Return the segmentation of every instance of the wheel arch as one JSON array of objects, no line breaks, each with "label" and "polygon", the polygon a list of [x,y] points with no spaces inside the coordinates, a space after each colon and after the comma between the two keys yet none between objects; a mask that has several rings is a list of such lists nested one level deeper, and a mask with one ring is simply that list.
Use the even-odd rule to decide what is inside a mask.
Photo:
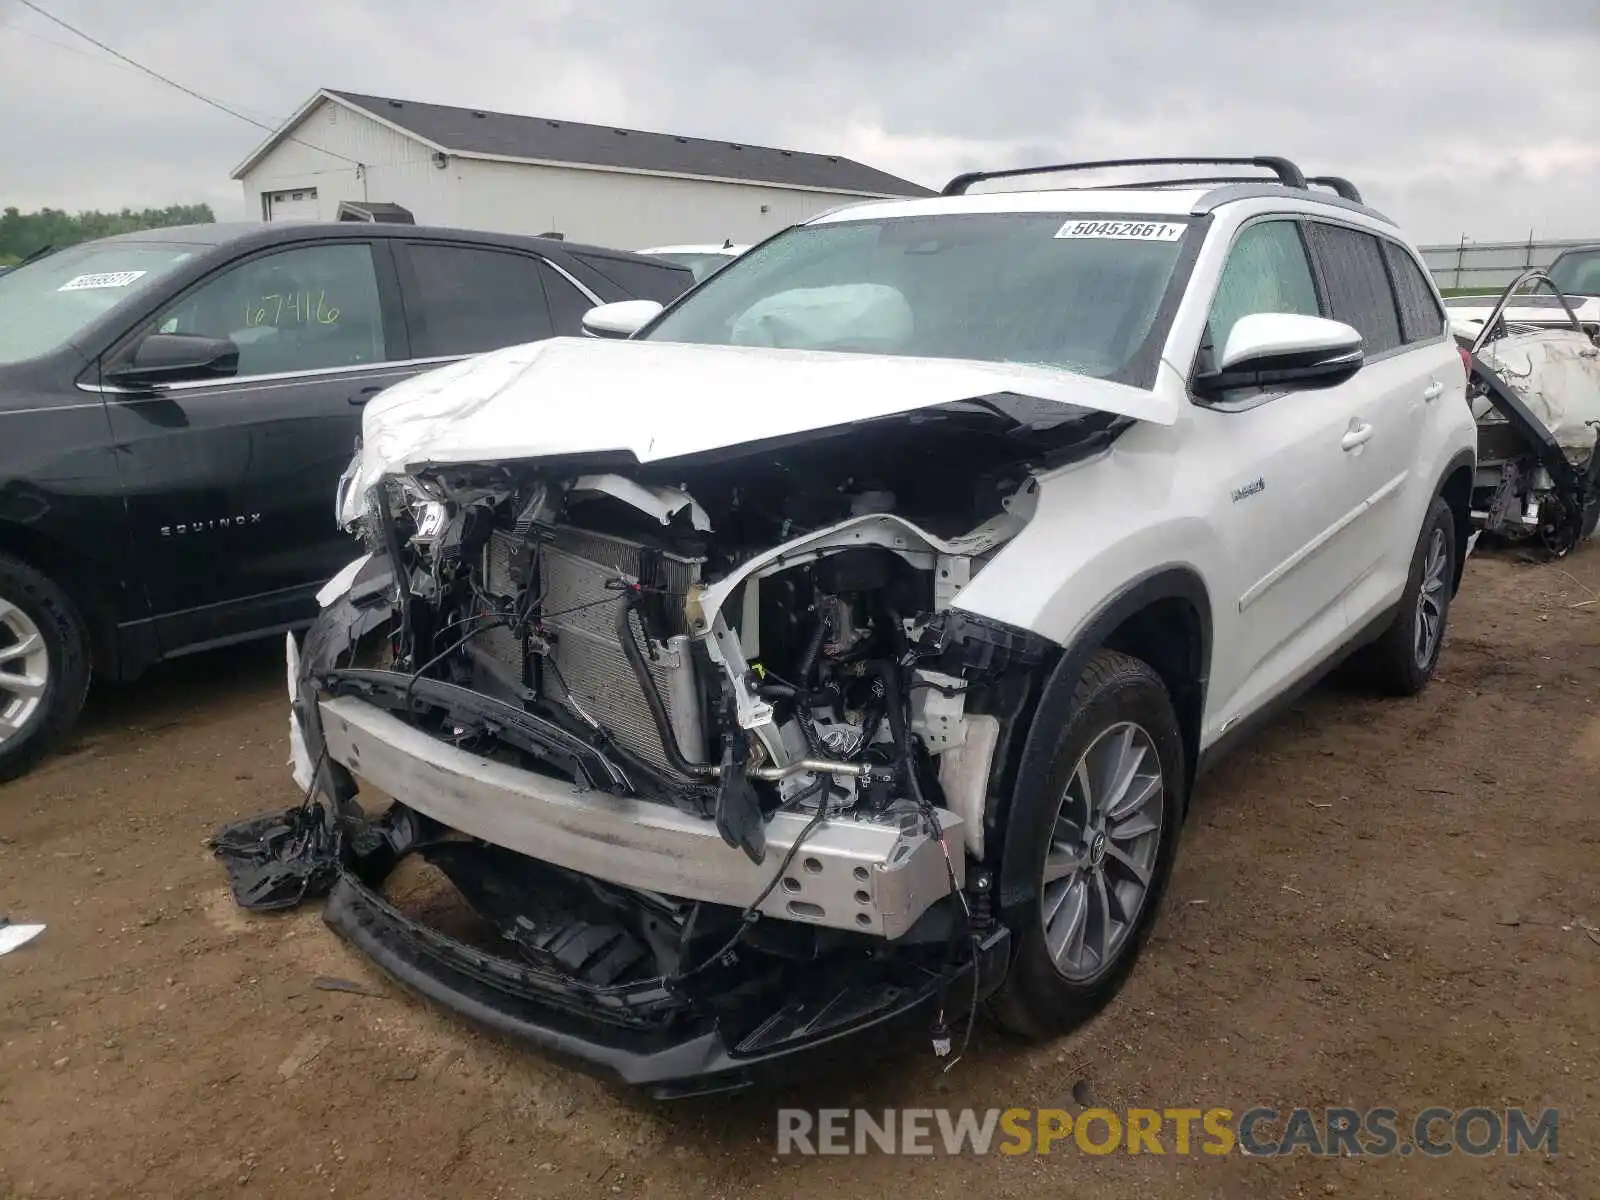
[{"label": "wheel arch", "polygon": [[89,636],[91,671],[116,676],[120,659],[112,602],[102,589],[89,580],[75,564],[75,557],[68,547],[24,525],[0,520],[0,553],[20,561],[47,576],[64,591],[82,618]]},{"label": "wheel arch", "polygon": [[1471,536],[1471,499],[1476,467],[1475,451],[1463,449],[1454,456],[1441,474],[1435,494],[1446,501],[1451,510],[1455,528],[1455,548],[1452,587],[1452,595],[1459,591],[1464,571],[1468,543]]},{"label": "wheel arch", "polygon": [[997,874],[999,904],[1005,909],[1032,901],[1039,882],[1031,877],[1028,848],[1045,834],[1033,821],[1013,819],[1017,811],[1041,811],[1046,805],[1019,805],[1027,788],[1040,786],[1054,750],[1053,738],[1084,669],[1096,651],[1110,648],[1143,660],[1161,676],[1176,709],[1184,747],[1184,804],[1195,775],[1212,650],[1212,608],[1205,582],[1192,566],[1173,564],[1152,570],[1124,585],[1095,611],[1055,659],[1022,742],[1013,788],[997,818],[1000,850]]}]

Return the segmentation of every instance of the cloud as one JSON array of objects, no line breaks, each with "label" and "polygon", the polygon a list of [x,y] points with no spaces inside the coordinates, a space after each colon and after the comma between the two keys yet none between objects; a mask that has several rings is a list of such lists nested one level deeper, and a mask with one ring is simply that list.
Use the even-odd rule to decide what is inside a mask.
[{"label": "cloud", "polygon": [[[1314,171],[1348,175],[1420,241],[1600,235],[1592,204],[1600,189],[1600,135],[1595,132],[1600,26],[1592,0],[1549,0],[1535,7],[1504,0],[1457,0],[1445,14],[1420,0],[1283,1],[1266,8],[1239,0],[1165,0],[1139,5],[1098,0],[799,0],[769,7],[742,0],[608,0],[481,0],[454,8],[429,0],[276,0],[270,7],[183,0],[39,0],[47,8],[147,65],[272,125],[321,86],[849,155],[929,185],[972,166],[1141,154],[1284,153]],[[77,208],[210,201],[222,216],[244,215],[242,195],[227,173],[265,134],[118,64],[12,0],[0,0],[1,204]]]}]

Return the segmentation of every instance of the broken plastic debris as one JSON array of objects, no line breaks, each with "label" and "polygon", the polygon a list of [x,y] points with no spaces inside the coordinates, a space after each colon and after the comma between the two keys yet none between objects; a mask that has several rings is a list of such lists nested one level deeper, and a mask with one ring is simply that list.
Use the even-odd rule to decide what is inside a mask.
[{"label": "broken plastic debris", "polygon": [[24,945],[43,932],[46,927],[42,924],[13,924],[8,918],[0,917],[0,955],[4,955]]},{"label": "broken plastic debris", "polygon": [[236,903],[245,909],[265,911],[292,907],[306,900],[326,896],[339,876],[340,841],[319,805],[310,804],[240,822],[222,829],[212,840],[213,853],[223,862]]}]

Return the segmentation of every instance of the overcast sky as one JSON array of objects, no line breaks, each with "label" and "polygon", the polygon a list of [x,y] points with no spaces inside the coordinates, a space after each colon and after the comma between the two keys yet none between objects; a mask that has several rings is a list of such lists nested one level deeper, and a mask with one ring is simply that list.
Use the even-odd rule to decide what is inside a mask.
[{"label": "overcast sky", "polygon": [[[1182,152],[1287,154],[1311,171],[1349,175],[1420,242],[1600,235],[1600,0],[1273,0],[1176,0],[1148,4],[1073,0],[472,0],[36,0],[45,9],[164,74],[274,126],[322,86],[435,102],[843,154],[932,186],[971,166]],[[244,216],[241,188],[228,174],[266,134],[134,72],[13,0],[0,0],[0,206],[98,208],[209,201],[222,218]]]}]

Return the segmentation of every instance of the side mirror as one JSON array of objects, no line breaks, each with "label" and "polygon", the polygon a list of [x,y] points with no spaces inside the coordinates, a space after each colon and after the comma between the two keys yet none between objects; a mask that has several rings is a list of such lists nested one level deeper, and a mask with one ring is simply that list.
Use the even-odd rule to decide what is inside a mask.
[{"label": "side mirror", "polygon": [[661,303],[651,300],[625,300],[601,305],[588,310],[582,318],[582,329],[587,336],[609,338],[628,338],[655,318],[665,308]]},{"label": "side mirror", "polygon": [[1320,317],[1282,313],[1262,313],[1241,317],[1232,328],[1215,370],[1195,380],[1198,390],[1210,394],[1241,388],[1285,386],[1331,386],[1351,378],[1364,364],[1361,334],[1349,325]]},{"label": "side mirror", "polygon": [[121,386],[146,387],[158,384],[230,377],[238,372],[239,348],[230,339],[184,334],[156,333],[145,337],[137,346],[131,356],[105,373],[107,382]]}]

